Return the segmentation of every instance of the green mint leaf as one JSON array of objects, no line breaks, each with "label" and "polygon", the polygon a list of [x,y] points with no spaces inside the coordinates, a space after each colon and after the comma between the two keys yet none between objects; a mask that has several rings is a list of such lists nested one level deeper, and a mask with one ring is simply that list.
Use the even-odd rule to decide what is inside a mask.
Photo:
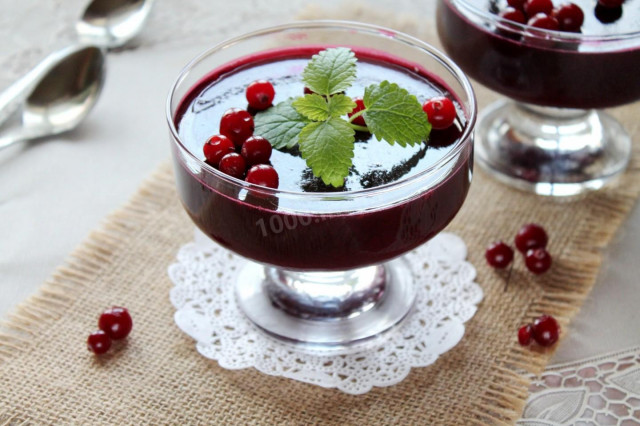
[{"label": "green mint leaf", "polygon": [[303,128],[310,122],[296,110],[292,104],[294,99],[289,99],[257,114],[254,118],[255,129],[254,133],[267,139],[275,149],[292,148],[298,143],[298,137]]},{"label": "green mint leaf", "polygon": [[341,94],[334,95],[327,98],[316,94],[308,94],[294,100],[292,105],[300,114],[313,121],[323,121],[330,117],[339,117],[352,111],[356,105],[354,101],[348,96]]},{"label": "green mint leaf", "polygon": [[369,130],[379,140],[383,139],[393,145],[396,141],[400,146],[413,145],[427,139],[431,130],[431,126],[417,98],[395,84],[384,81],[378,85],[372,85],[366,88],[363,99],[366,110],[363,115]]},{"label": "green mint leaf", "polygon": [[324,97],[316,94],[308,94],[306,95],[295,99],[292,105],[300,114],[313,121],[324,121],[330,116],[329,105]]},{"label": "green mint leaf", "polygon": [[339,118],[331,117],[326,122],[313,122],[306,125],[299,136],[299,144],[301,153],[307,164],[312,170],[314,175],[321,178],[324,183],[336,187],[344,186],[344,180],[348,175],[352,162],[354,148],[355,132],[345,120]]},{"label": "green mint leaf", "polygon": [[354,53],[348,48],[339,47],[324,50],[313,56],[309,63],[305,68],[302,75],[304,83],[311,91],[320,95],[329,96],[344,91],[349,88],[355,79],[356,75],[356,59]]},{"label": "green mint leaf", "polygon": [[338,94],[330,97],[328,102],[329,108],[329,115],[333,117],[339,117],[348,113],[352,111],[356,107],[356,103],[349,97],[342,94]]}]

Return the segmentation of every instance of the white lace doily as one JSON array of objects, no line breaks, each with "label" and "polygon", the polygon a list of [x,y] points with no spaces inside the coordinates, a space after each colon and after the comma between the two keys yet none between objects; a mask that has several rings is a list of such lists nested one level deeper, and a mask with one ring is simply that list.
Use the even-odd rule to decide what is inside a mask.
[{"label": "white lace doily", "polygon": [[227,369],[239,369],[253,367],[266,374],[282,376],[328,388],[337,388],[349,394],[363,394],[375,387],[389,386],[402,381],[413,367],[424,367],[434,363],[438,356],[454,347],[464,335],[464,323],[473,316],[482,297],[482,290],[474,281],[476,274],[475,268],[465,260],[467,252],[465,243],[458,236],[448,233],[442,233],[428,243],[407,254],[418,289],[414,308],[400,326],[387,333],[388,337],[374,346],[364,346],[347,354],[329,355],[299,351],[268,336],[251,323],[238,308],[234,295],[235,277],[246,260],[218,246],[197,232],[195,241],[182,247],[177,256],[177,262],[169,266],[169,276],[175,285],[170,294],[171,301],[177,310],[175,320],[179,328],[196,340],[197,350],[204,356],[218,361],[220,366]]},{"label": "white lace doily", "polygon": [[535,379],[530,387],[530,395],[518,426],[542,426],[569,425],[591,426],[618,425],[625,426],[640,425],[640,346],[626,351],[606,355],[577,362],[550,367],[541,377]]}]

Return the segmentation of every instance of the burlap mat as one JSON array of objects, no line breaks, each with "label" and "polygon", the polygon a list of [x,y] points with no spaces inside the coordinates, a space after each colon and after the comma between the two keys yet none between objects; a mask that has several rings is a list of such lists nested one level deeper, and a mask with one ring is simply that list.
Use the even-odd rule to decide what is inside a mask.
[{"label": "burlap mat", "polygon": [[[236,424],[511,424],[518,418],[528,393],[525,372],[541,372],[552,353],[521,348],[514,337],[519,326],[544,312],[557,316],[566,335],[569,323],[594,283],[603,251],[640,193],[640,146],[635,147],[635,156],[626,175],[616,185],[569,204],[512,190],[477,172],[466,204],[448,229],[461,235],[469,246],[470,260],[478,267],[478,280],[486,294],[461,343],[430,367],[414,369],[403,383],[387,388],[376,388],[364,396],[352,396],[283,378],[266,376],[254,370],[227,371],[196,353],[194,342],[175,327],[168,294],[172,285],[165,272],[181,245],[192,239],[193,227],[177,200],[170,165],[165,163],[147,180],[128,204],[115,213],[79,247],[38,292],[15,310],[0,329],[0,424],[195,424],[199,423]],[[532,221],[544,224],[551,236],[550,249],[555,262],[551,271],[538,278],[524,271],[521,260],[515,268],[508,293],[503,291],[504,277],[484,265],[484,247],[496,238],[511,239],[521,224]],[[134,329],[128,341],[98,359],[85,350],[85,336],[96,327],[97,314],[112,304],[128,306],[134,318]],[[352,8],[332,17],[354,17],[395,27],[434,41],[432,33],[409,18],[390,19],[391,14],[365,15],[362,9]],[[637,145],[640,140],[640,104],[612,111],[632,134]],[[481,107],[494,96],[476,85]],[[307,15],[318,16],[323,12],[311,9]]]}]

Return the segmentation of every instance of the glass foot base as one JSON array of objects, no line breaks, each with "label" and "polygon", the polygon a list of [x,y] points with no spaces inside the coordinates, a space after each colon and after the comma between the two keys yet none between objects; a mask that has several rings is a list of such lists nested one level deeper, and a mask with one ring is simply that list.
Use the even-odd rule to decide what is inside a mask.
[{"label": "glass foot base", "polygon": [[342,272],[324,272],[302,273],[267,267],[250,262],[240,271],[235,291],[239,307],[254,324],[270,335],[286,343],[293,344],[299,349],[332,353],[345,351],[365,343],[375,343],[404,319],[412,308],[416,293],[410,266],[405,259],[401,258],[382,265]]},{"label": "glass foot base", "polygon": [[609,115],[597,110],[578,110],[541,107],[508,101],[500,101],[487,108],[481,117],[477,130],[476,157],[480,166],[498,179],[510,185],[542,195],[555,196],[574,196],[589,190],[599,189],[624,171],[629,161],[631,150],[631,139],[619,123]]}]

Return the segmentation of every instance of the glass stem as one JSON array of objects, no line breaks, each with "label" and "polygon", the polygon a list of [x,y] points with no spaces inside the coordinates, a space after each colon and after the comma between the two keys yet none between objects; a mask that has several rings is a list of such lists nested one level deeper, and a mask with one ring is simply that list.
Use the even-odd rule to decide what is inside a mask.
[{"label": "glass stem", "polygon": [[265,289],[274,304],[291,315],[303,318],[343,318],[367,311],[384,296],[386,281],[386,275],[384,266],[372,266],[350,270],[335,272],[307,272],[286,270],[272,267],[265,267]]}]

